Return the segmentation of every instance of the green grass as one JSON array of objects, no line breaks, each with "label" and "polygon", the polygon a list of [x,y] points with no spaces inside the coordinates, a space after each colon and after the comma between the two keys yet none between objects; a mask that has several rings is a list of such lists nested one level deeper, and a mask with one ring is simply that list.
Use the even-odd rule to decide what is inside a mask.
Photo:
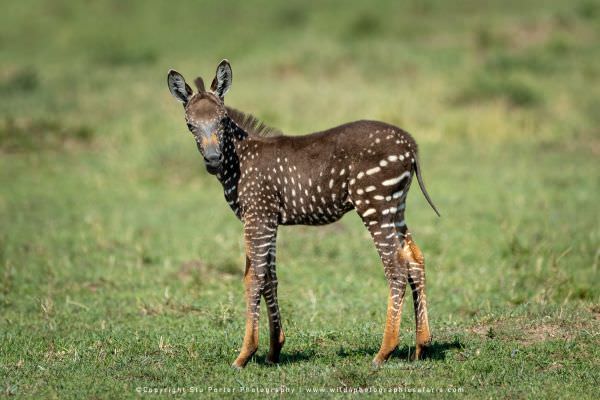
[{"label": "green grass", "polygon": [[[190,2],[106,1],[93,2],[29,1],[5,3],[0,18],[0,394],[19,397],[82,398],[138,397],[136,388],[197,390],[288,387],[288,398],[306,397],[312,388],[327,390],[318,397],[340,396],[329,389],[444,390],[435,396],[486,398],[596,398],[599,381],[600,348],[600,237],[598,160],[600,153],[600,34],[600,9],[594,1],[384,2],[373,10],[366,2],[323,2],[308,8],[304,2]],[[438,220],[415,188],[409,197],[408,223],[426,256],[430,321],[434,337],[429,359],[409,362],[415,344],[411,301],[405,305],[400,347],[382,369],[369,368],[383,331],[387,293],[382,267],[369,236],[354,213],[327,227],[283,227],[278,242],[279,297],[287,339],[279,367],[267,367],[268,332],[263,304],[260,350],[243,372],[229,369],[242,340],[244,305],[241,279],[244,261],[241,225],[226,206],[219,183],[207,174],[182,118],[181,108],[166,90],[166,70],[176,68],[190,80],[200,73],[209,83],[219,60],[226,57],[233,63],[234,82],[226,102],[291,133],[310,132],[359,118],[382,119],[411,131],[419,143],[427,188],[444,216]]]}]

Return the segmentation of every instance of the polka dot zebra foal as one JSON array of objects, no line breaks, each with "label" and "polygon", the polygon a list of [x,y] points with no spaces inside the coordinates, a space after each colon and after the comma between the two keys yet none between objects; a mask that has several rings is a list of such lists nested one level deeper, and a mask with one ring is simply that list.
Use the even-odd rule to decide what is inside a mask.
[{"label": "polka dot zebra foal", "polygon": [[195,139],[208,171],[216,176],[223,186],[225,198],[235,215],[243,222],[246,251],[246,266],[244,276],[247,311],[246,327],[241,351],[232,366],[243,368],[258,347],[259,298],[264,297],[267,306],[270,331],[270,349],[267,362],[277,363],[285,339],[278,305],[275,263],[277,229],[279,225],[324,225],[338,220],[349,211],[355,208],[371,235],[384,266],[384,272],[389,285],[387,316],[381,348],[373,360],[375,366],[385,362],[399,343],[399,328],[403,301],[407,283],[412,289],[416,319],[416,358],[420,357],[431,339],[428,322],[425,289],[425,269],[423,256],[410,234],[404,218],[407,192],[414,174],[427,201],[437,211],[426,191],[421,176],[415,141],[409,134],[394,126],[377,121],[357,121],[305,136],[286,136],[263,124],[255,118],[224,105],[224,96],[232,83],[232,70],[226,59],[219,64],[210,89],[206,90],[201,77],[194,80],[198,90],[195,94],[181,75],[172,69],[168,74],[168,85],[171,92],[184,105],[186,122]]}]

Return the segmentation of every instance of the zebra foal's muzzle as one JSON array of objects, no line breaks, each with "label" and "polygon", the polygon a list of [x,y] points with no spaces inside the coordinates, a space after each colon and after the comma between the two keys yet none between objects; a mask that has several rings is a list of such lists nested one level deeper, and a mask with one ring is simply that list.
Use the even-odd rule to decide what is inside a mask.
[{"label": "zebra foal's muzzle", "polygon": [[218,147],[214,146],[210,146],[206,148],[205,147],[203,155],[204,161],[208,172],[214,175],[218,173],[221,169],[222,163],[224,158],[222,153]]}]

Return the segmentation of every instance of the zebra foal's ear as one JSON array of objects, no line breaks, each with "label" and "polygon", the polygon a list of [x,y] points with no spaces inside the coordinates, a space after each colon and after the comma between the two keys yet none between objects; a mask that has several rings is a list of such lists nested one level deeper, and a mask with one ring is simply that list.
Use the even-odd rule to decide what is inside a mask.
[{"label": "zebra foal's ear", "polygon": [[179,73],[171,68],[168,73],[167,80],[168,86],[171,93],[174,97],[185,105],[193,93],[191,88],[185,81],[184,77]]},{"label": "zebra foal's ear", "polygon": [[218,96],[222,99],[231,86],[232,82],[232,70],[228,60],[224,59],[220,63],[217,68],[216,75],[212,82],[211,86],[211,90]]}]

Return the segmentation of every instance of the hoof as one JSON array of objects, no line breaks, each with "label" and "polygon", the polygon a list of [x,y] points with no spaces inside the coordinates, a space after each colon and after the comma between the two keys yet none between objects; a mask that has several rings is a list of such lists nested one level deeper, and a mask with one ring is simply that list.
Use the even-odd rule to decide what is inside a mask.
[{"label": "hoof", "polygon": [[238,356],[231,366],[231,367],[239,370],[243,369],[250,360],[253,357],[257,350],[257,348],[254,349],[254,350],[249,353],[245,352],[243,352],[239,355]]},{"label": "hoof", "polygon": [[240,371],[245,368],[245,365],[239,365],[235,362],[231,364],[231,368],[235,370]]},{"label": "hoof", "polygon": [[423,359],[427,357],[430,346],[432,342],[432,335],[428,335],[425,340],[418,340],[415,350],[414,361]]},{"label": "hoof", "polygon": [[428,350],[428,346],[426,345],[417,345],[417,346],[414,353],[411,358],[411,361],[416,361],[421,360],[427,357]]},{"label": "hoof", "polygon": [[384,365],[387,360],[383,358],[377,357],[372,361],[371,365],[374,370],[378,369]]},{"label": "hoof", "polygon": [[268,354],[265,359],[265,363],[268,365],[274,365],[278,364],[280,360],[278,359],[280,358],[279,355],[275,356]]}]

